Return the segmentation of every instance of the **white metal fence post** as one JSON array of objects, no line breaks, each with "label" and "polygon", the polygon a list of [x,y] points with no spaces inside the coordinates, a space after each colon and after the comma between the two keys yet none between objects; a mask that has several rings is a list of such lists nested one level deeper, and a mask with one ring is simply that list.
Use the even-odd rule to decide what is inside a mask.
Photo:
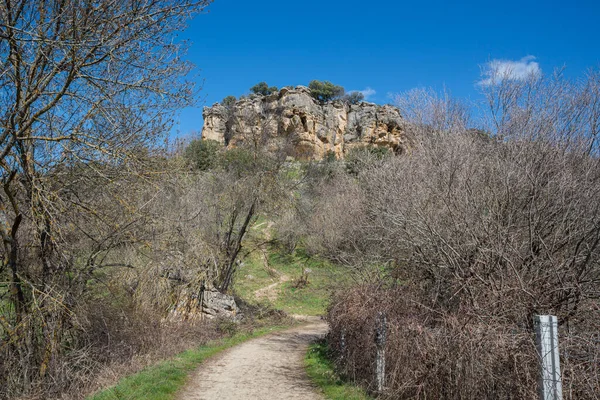
[{"label": "white metal fence post", "polygon": [[383,392],[385,381],[385,346],[386,338],[387,322],[385,314],[380,311],[377,318],[377,324],[375,332],[375,341],[377,350],[376,359],[376,374],[377,388],[378,392]]},{"label": "white metal fence post", "polygon": [[546,315],[537,315],[533,317],[536,336],[536,345],[540,361],[541,370],[539,387],[540,395],[540,400],[562,400],[562,387],[558,343],[558,325],[556,316]]}]

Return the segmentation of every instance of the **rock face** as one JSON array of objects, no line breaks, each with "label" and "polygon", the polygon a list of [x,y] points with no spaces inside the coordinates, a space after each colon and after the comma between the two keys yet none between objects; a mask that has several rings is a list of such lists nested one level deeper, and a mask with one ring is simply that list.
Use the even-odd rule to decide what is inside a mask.
[{"label": "rock face", "polygon": [[387,105],[382,106],[365,102],[353,105],[340,101],[322,103],[312,97],[308,88],[303,86],[292,88],[283,88],[277,93],[266,96],[253,95],[238,101],[231,107],[226,107],[218,103],[203,110],[204,124],[202,132],[203,139],[215,140],[229,147],[236,147],[242,145],[259,145],[273,151],[284,151],[286,155],[299,159],[322,159],[330,153],[341,159],[351,148],[369,145],[386,147],[396,152],[402,152],[406,149],[405,124],[397,108]]}]

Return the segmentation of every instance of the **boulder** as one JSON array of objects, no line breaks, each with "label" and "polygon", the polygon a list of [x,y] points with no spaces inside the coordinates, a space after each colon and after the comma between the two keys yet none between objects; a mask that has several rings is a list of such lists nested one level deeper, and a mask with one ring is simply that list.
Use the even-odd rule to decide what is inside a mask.
[{"label": "boulder", "polygon": [[237,321],[241,320],[243,316],[238,307],[233,296],[221,293],[215,290],[204,290],[201,297],[197,294],[184,290],[180,295],[176,304],[171,310],[168,317],[173,320],[201,320],[205,318],[211,319],[218,318],[222,318]]},{"label": "boulder", "polygon": [[214,318],[219,317],[236,320],[241,319],[241,314],[233,296],[221,293],[217,291],[203,291],[202,313],[204,314],[209,318]]}]

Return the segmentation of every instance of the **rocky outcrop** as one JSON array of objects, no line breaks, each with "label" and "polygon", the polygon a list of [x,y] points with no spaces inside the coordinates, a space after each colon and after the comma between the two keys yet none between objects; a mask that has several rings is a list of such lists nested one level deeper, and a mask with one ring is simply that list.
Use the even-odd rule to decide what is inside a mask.
[{"label": "rocky outcrop", "polygon": [[233,296],[221,293],[215,290],[203,290],[200,296],[194,293],[187,291],[182,292],[177,302],[170,312],[169,319],[176,320],[200,320],[204,318],[212,319],[215,318],[222,318],[237,321],[243,318]]},{"label": "rocky outcrop", "polygon": [[202,133],[203,139],[215,140],[232,148],[245,144],[260,145],[274,151],[279,150],[297,159],[321,159],[330,153],[341,159],[351,148],[372,145],[386,147],[396,152],[402,152],[406,149],[405,124],[397,108],[389,105],[383,106],[365,102],[353,105],[340,101],[322,103],[312,97],[308,88],[303,86],[292,88],[283,88],[277,93],[266,96],[253,95],[239,100],[232,107],[226,107],[218,103],[210,107],[205,107],[203,112],[204,122]]},{"label": "rocky outcrop", "polygon": [[241,314],[233,296],[221,293],[217,291],[206,291],[203,293],[202,312],[209,318],[221,317],[236,320],[241,318]]}]

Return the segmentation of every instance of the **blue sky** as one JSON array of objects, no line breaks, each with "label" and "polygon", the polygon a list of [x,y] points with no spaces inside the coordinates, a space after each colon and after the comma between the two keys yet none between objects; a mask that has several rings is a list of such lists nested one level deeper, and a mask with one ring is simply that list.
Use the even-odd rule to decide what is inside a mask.
[{"label": "blue sky", "polygon": [[312,79],[327,80],[343,86],[348,90],[371,90],[368,100],[378,103],[390,102],[389,93],[396,93],[419,87],[447,88],[455,96],[476,100],[478,96],[477,84],[481,79],[481,67],[493,60],[500,69],[509,60],[516,71],[549,73],[555,68],[566,66],[568,76],[581,76],[589,67],[600,67],[600,2],[591,0],[555,1],[522,0],[453,2],[440,0],[402,1],[380,0],[363,1],[319,0],[288,1],[284,0],[217,0],[209,6],[209,12],[196,17],[181,37],[192,41],[188,57],[197,67],[198,81],[204,83],[199,107],[183,110],[174,129],[182,136],[202,129],[202,106],[210,105],[228,95],[240,96],[260,80],[278,86],[306,84]]}]

